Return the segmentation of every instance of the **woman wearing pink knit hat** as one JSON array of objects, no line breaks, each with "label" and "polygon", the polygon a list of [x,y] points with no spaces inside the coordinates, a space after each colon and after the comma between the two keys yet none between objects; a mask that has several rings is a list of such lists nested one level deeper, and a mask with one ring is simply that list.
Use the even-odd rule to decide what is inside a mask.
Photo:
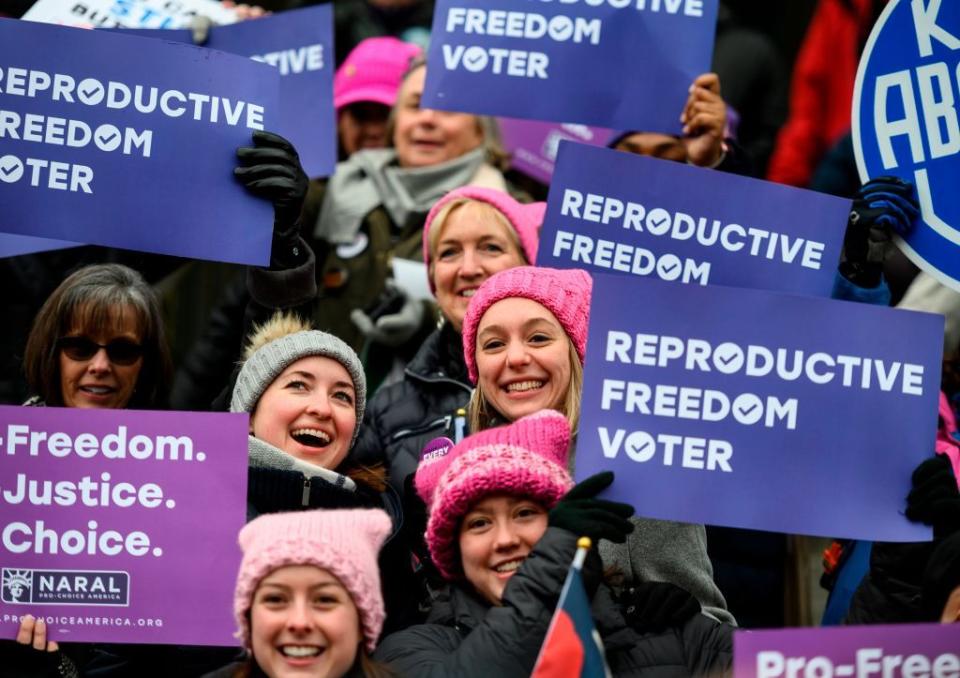
[{"label": "woman wearing pink knit hat", "polygon": [[[388,636],[377,649],[376,657],[402,676],[433,678],[442,676],[511,678],[531,675],[576,549],[578,537],[622,542],[631,530],[632,506],[595,498],[614,479],[611,473],[599,474],[574,487],[567,468],[571,431],[565,416],[546,409],[507,425],[470,436],[447,451],[428,456],[417,471],[416,488],[430,510],[426,536],[432,559],[450,585],[447,594],[437,598],[426,623]],[[606,646],[606,660],[614,676],[696,676],[716,674],[730,668],[731,628],[699,614],[666,623],[660,631],[636,632],[608,585],[601,583],[600,560],[594,557],[587,560],[582,572],[597,628]]]},{"label": "woman wearing pink knit hat", "polygon": [[377,508],[269,514],[253,520],[240,531],[239,540],[243,555],[235,589],[234,608],[239,635],[248,653],[248,660],[210,673],[207,678],[280,678],[291,676],[318,678],[385,678],[391,674],[369,658],[383,628],[384,610],[377,559],[378,553],[392,526],[389,517]]},{"label": "woman wearing pink knit hat", "polygon": [[461,326],[471,297],[489,277],[505,269],[526,265],[535,260],[539,231],[545,210],[545,203],[521,204],[506,192],[480,187],[463,187],[449,192],[434,205],[427,216],[422,237],[423,260],[427,265],[429,286],[435,295],[442,319],[437,329],[430,334],[406,368],[401,381],[379,389],[370,403],[357,446],[360,455],[384,453],[389,463],[391,484],[399,491],[403,491],[404,480],[416,470],[421,450],[428,441],[443,434],[457,441],[465,435],[465,414],[471,391],[462,349]]},{"label": "woman wearing pink knit hat", "polygon": [[[587,272],[575,269],[563,270],[535,267],[521,267],[503,271],[489,278],[472,297],[463,322],[463,348],[470,379],[476,386],[469,408],[470,432],[477,432],[509,422],[542,409],[553,409],[564,415],[575,433],[578,427],[591,298],[592,280]],[[628,582],[669,582],[689,592],[702,604],[704,611],[722,621],[734,621],[713,578],[713,572],[706,548],[706,534],[703,526],[634,518],[635,529],[624,546],[602,544],[600,550],[605,564],[623,572]]]},{"label": "woman wearing pink knit hat", "polygon": [[372,37],[362,41],[352,49],[334,75],[334,105],[337,117],[337,128],[340,145],[340,155],[343,160],[360,149],[383,148],[388,145],[387,124],[389,113],[397,98],[397,92],[404,74],[413,58],[420,54],[420,48],[392,37]]}]

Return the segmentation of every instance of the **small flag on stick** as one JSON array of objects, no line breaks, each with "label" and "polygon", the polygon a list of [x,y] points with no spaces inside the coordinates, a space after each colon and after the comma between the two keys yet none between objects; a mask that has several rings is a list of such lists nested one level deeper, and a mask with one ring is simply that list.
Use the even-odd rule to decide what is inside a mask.
[{"label": "small flag on stick", "polygon": [[555,613],[547,632],[531,678],[610,678],[611,674],[606,665],[602,642],[595,628],[591,613],[591,606],[582,581],[581,568],[591,545],[590,538],[582,537],[578,542],[578,549],[562,589]]}]

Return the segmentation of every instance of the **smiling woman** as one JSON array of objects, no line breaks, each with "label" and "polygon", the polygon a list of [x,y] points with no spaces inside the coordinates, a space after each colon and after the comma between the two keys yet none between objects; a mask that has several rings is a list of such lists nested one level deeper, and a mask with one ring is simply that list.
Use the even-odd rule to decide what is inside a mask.
[{"label": "smiling woman", "polygon": [[153,291],[138,273],[122,265],[108,264],[84,267],[67,277],[46,301],[37,316],[28,338],[24,356],[25,373],[34,396],[26,403],[85,408],[158,408],[165,404],[170,377],[171,365],[158,303]]},{"label": "smiling woman", "polygon": [[[632,529],[632,506],[595,498],[613,479],[611,473],[595,476],[574,487],[567,466],[571,433],[567,419],[555,411],[546,410],[468,437],[447,452],[421,464],[416,476],[416,488],[429,510],[426,538],[433,562],[450,585],[449,593],[435,600],[428,623],[387,636],[375,654],[403,676],[426,678],[455,677],[530,676],[555,610],[580,537],[623,542]],[[611,589],[601,582],[599,558],[589,557],[583,568],[585,587],[612,676],[719,676],[731,663],[732,628],[694,613],[655,632],[638,632],[625,618]]]},{"label": "smiling woman", "polygon": [[[232,391],[230,412],[249,412],[247,513],[250,520],[266,514],[318,509],[384,509],[399,524],[397,501],[386,485],[383,466],[362,464],[353,447],[366,406],[366,379],[359,358],[341,339],[313,328],[296,316],[278,313],[249,336],[244,359]],[[386,603],[390,614],[389,624],[399,623],[412,612],[409,555],[402,540],[391,538],[381,557],[385,580]]]},{"label": "smiling woman", "polygon": [[380,510],[334,510],[266,515],[247,524],[238,535],[243,554],[235,591],[234,614],[250,659],[238,665],[229,666],[207,677],[234,678],[265,675],[269,678],[300,676],[305,678],[384,677],[390,675],[368,657],[383,628],[384,610],[376,555],[392,528],[389,517]]},{"label": "smiling woman", "polygon": [[[485,431],[542,410],[554,410],[564,415],[575,434],[578,428],[592,286],[590,275],[578,269],[560,270],[536,267],[519,267],[499,272],[488,279],[471,298],[463,323],[463,351],[471,382],[476,383],[469,410],[471,432]],[[706,551],[706,535],[703,526],[636,518],[635,529],[624,546],[600,544],[600,551],[606,566],[619,568],[627,582],[666,581],[688,590],[718,619],[732,621],[723,597],[713,580],[713,570]]]},{"label": "smiling woman", "polygon": [[[362,419],[366,401],[366,381],[359,358],[347,345],[332,335],[312,329],[296,317],[277,314],[251,336],[233,391],[230,410],[251,413],[249,446],[251,469],[250,500],[259,513],[313,506],[315,500],[323,506],[342,506],[331,497],[341,496],[347,507],[370,505],[362,499],[352,475],[375,494],[383,489],[382,474],[355,466],[348,461],[348,455],[358,433],[357,423]],[[278,484],[277,472],[282,474],[286,482]]]}]

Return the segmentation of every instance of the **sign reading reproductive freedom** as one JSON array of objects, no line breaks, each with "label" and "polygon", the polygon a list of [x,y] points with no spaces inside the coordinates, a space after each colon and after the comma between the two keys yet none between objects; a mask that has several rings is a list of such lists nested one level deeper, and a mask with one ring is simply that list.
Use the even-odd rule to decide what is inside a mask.
[{"label": "sign reading reproductive freedom", "polygon": [[276,126],[279,79],[277,69],[238,56],[163,41],[14,20],[0,20],[0,205],[0,231],[202,259],[261,265],[269,261],[273,216],[271,204],[248,193],[233,175],[236,147],[251,144],[252,131]]},{"label": "sign reading reproductive freedom", "polygon": [[960,624],[906,624],[750,631],[736,631],[734,635],[734,675],[738,678],[844,677],[867,678],[882,676],[892,678],[921,677],[938,678],[957,675],[960,670]]},{"label": "sign reading reproductive freedom", "polygon": [[246,513],[247,416],[238,414],[0,407],[0,622],[0,638],[14,638],[19,620],[27,613],[46,620],[51,639],[69,641],[209,645],[233,645],[232,592],[241,554],[235,543]]},{"label": "sign reading reproductive freedom", "polygon": [[616,132],[612,130],[578,124],[563,124],[501,117],[498,121],[505,148],[511,155],[511,166],[516,169],[545,184],[550,184],[555,168],[558,152],[562,141],[569,140],[591,145],[604,146],[612,139]]},{"label": "sign reading reproductive freedom", "polygon": [[605,469],[617,472],[608,496],[631,503],[639,516],[791,533],[889,541],[928,541],[931,529],[908,521],[902,514],[913,468],[933,454],[942,348],[943,316],[758,290],[676,284],[595,274],[575,472],[579,480]]},{"label": "sign reading reproductive freedom", "polygon": [[830,296],[851,201],[819,193],[664,160],[566,142],[561,145],[538,250],[538,265],[562,268],[577,268],[689,283],[730,285],[823,296]]},{"label": "sign reading reproductive freedom", "polygon": [[960,97],[956,75],[960,60],[960,3],[937,0],[890,0],[876,23],[864,49],[857,76],[853,101],[852,128],[855,156],[862,181],[884,175],[896,175],[915,184],[923,219],[906,239],[898,240],[898,244],[912,261],[946,285],[960,291],[960,193],[956,189],[960,176],[960,120],[957,108]]},{"label": "sign reading reproductive freedom", "polygon": [[431,108],[532,119],[679,134],[682,126],[679,121],[692,81],[710,68],[719,0],[513,0],[437,0],[434,16],[423,105]]},{"label": "sign reading reproductive freedom", "polygon": [[[327,4],[275,14],[255,21],[246,21],[227,26],[211,28],[204,47],[249,57],[276,67],[280,74],[280,117],[274,131],[291,141],[296,148],[305,171],[311,177],[327,176],[333,173],[336,163],[336,136],[333,101],[333,26],[332,5]],[[129,31],[141,36],[171,39],[192,44],[191,31]]]},{"label": "sign reading reproductive freedom", "polygon": [[194,15],[205,15],[221,26],[236,21],[236,10],[226,8],[215,0],[81,0],[39,0],[22,16],[25,20],[87,28],[146,28],[171,29],[188,27]]}]

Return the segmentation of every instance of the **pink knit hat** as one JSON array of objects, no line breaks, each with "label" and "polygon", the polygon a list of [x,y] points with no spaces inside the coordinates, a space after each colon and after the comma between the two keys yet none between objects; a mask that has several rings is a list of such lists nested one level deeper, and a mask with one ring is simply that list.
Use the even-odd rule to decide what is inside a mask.
[{"label": "pink knit hat", "polygon": [[563,270],[530,266],[509,269],[497,273],[485,281],[470,300],[463,322],[462,334],[465,360],[471,382],[475,384],[478,379],[476,360],[476,337],[480,321],[488,309],[495,303],[504,299],[518,297],[532,300],[541,304],[553,313],[572,342],[582,363],[584,359],[587,339],[591,298],[592,280],[588,273],[579,269]]},{"label": "pink knit hat", "polygon": [[239,631],[246,647],[250,647],[250,627],[247,615],[251,607],[254,594],[261,580],[274,570],[289,565],[313,565],[328,571],[339,579],[351,596],[359,612],[367,649],[372,651],[379,637],[385,616],[378,565],[378,551],[392,529],[391,519],[380,509],[324,510],[269,514],[256,518],[241,529],[239,539],[243,557],[238,575],[234,601],[234,611]]},{"label": "pink knit hat", "polygon": [[[567,470],[570,439],[570,428],[566,418],[554,410],[543,410],[521,418],[509,425],[493,428],[467,437],[447,452],[445,457],[424,468],[418,468],[415,480],[418,493],[427,505],[429,512],[426,537],[431,556],[441,575],[450,581],[462,572],[457,546],[459,525],[472,506],[488,494],[503,493],[528,497],[550,509],[574,484]],[[437,474],[429,467],[439,463],[441,472]]]},{"label": "pink knit hat", "polygon": [[[466,186],[451,191],[435,203],[428,214],[424,225],[422,241],[424,262],[429,266],[430,261],[429,234],[437,215],[451,202],[461,199],[484,202],[503,214],[516,233],[525,256],[528,262],[535,263],[539,238],[539,230],[543,222],[546,209],[546,202],[540,202],[529,204],[520,203],[507,193],[499,190],[472,186]],[[436,292],[431,278],[429,282],[431,290]]]},{"label": "pink knit hat", "polygon": [[390,106],[394,105],[402,78],[413,58],[420,54],[420,48],[392,37],[376,37],[363,40],[350,52],[334,76],[334,106],[337,111],[350,104],[363,101],[368,101]]}]

